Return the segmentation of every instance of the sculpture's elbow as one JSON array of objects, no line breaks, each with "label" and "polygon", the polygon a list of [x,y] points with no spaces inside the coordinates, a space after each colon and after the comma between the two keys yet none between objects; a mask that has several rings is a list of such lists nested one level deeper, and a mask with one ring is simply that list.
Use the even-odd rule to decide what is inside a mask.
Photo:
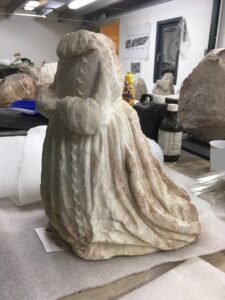
[{"label": "sculpture's elbow", "polygon": [[38,100],[37,103],[37,108],[38,112],[39,112],[46,117],[49,118],[53,115],[56,109],[56,100],[54,99],[48,99],[48,101]]},{"label": "sculpture's elbow", "polygon": [[78,134],[85,135],[95,135],[99,133],[102,129],[102,128],[106,126],[105,121],[104,123],[104,118],[99,110],[98,111],[94,111],[90,108],[85,111],[81,112],[78,116],[73,116],[73,121],[69,124],[71,124],[71,129],[78,133]]},{"label": "sculpture's elbow", "polygon": [[43,89],[39,94],[36,101],[37,105],[37,110],[43,115],[48,118],[50,118],[54,113],[55,112],[58,99],[55,96],[55,91],[48,89]]}]

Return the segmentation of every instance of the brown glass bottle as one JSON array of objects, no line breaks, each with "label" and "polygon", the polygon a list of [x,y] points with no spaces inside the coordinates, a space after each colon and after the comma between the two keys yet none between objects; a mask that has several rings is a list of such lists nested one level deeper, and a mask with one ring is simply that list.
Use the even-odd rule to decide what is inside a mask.
[{"label": "brown glass bottle", "polygon": [[182,138],[183,127],[181,123],[177,118],[178,105],[176,104],[168,104],[167,109],[167,115],[162,121],[159,127],[158,136],[158,143],[161,147],[163,151],[164,155],[164,161],[167,162],[174,162],[178,160],[181,152],[181,148]]}]

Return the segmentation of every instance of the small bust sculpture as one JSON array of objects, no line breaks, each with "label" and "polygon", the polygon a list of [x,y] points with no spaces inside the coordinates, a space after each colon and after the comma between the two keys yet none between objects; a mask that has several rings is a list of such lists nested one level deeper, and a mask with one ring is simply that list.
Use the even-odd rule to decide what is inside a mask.
[{"label": "small bust sculpture", "polygon": [[158,95],[169,95],[174,94],[174,90],[173,81],[174,78],[172,73],[165,73],[162,77],[162,78],[158,80],[153,88],[152,93]]},{"label": "small bust sculpture", "polygon": [[157,160],[152,156],[147,139],[142,133],[136,111],[122,99],[123,79],[119,62],[112,41],[103,35],[81,30],[67,35],[60,41],[57,50],[59,58],[58,67],[53,85],[48,89],[43,90],[39,97],[38,104],[39,110],[50,119],[44,144],[41,186],[41,192],[46,213],[51,224],[63,239],[71,245],[73,250],[79,257],[90,260],[108,259],[114,256],[127,255],[141,255],[163,250],[175,250],[195,241],[200,233],[200,225],[198,219],[198,214],[187,193],[166,176],[163,172]]}]

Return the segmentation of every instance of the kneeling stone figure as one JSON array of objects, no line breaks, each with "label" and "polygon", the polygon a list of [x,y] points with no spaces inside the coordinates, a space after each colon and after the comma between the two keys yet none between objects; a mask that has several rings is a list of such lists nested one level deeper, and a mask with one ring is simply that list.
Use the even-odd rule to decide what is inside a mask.
[{"label": "kneeling stone figure", "polygon": [[64,240],[70,244],[77,255],[83,258],[91,260],[107,259],[114,256],[127,255],[141,255],[155,252],[161,250],[175,250],[195,241],[200,233],[200,227],[197,210],[190,200],[188,194],[165,175],[156,159],[152,156],[147,139],[142,133],[136,112],[121,98],[123,86],[121,68],[112,42],[104,35],[81,30],[73,33],[67,34],[60,42],[57,49],[59,60],[58,67],[54,82],[50,89],[43,90],[38,99],[38,105],[40,112],[49,118],[49,123],[44,144],[42,169],[41,192],[46,212],[51,224]]}]

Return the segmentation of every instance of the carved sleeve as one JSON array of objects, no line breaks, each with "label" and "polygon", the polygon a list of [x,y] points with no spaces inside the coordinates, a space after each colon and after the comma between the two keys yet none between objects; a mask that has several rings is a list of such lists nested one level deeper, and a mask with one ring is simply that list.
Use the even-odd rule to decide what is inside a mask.
[{"label": "carved sleeve", "polygon": [[56,96],[56,94],[55,90],[51,89],[42,89],[39,93],[38,97],[37,98],[37,108],[39,112],[43,115],[48,118],[51,118],[53,115],[56,109],[56,104],[58,100]]},{"label": "carved sleeve", "polygon": [[82,135],[94,135],[98,133],[101,129],[109,123],[110,115],[110,111],[109,107],[105,106],[101,106],[92,98],[86,98],[86,99],[78,97],[66,97],[58,101],[57,108],[63,120],[64,120],[70,130]]}]

